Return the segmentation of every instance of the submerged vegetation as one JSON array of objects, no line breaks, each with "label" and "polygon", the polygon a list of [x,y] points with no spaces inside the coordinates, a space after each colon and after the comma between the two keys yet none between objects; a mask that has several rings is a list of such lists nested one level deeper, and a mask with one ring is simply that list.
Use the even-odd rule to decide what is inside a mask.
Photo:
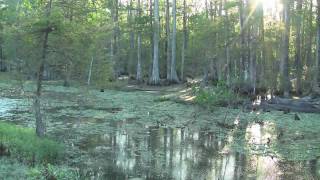
[{"label": "submerged vegetation", "polygon": [[190,180],[217,179],[221,180],[258,179],[279,179],[316,180],[320,178],[320,0],[123,0],[0,0],[0,179],[54,179],[153,180],[171,179]]},{"label": "submerged vegetation", "polygon": [[[0,177],[17,177],[8,171],[16,166],[20,168],[22,173],[21,177],[43,177],[48,170],[57,177],[80,177],[80,179],[92,178],[99,179],[123,179],[127,176],[132,178],[171,179],[185,179],[210,178],[214,170],[221,174],[214,177],[222,177],[225,173],[225,179],[232,179],[235,173],[229,170],[235,168],[242,169],[241,176],[262,179],[269,177],[292,179],[311,179],[319,176],[319,165],[318,160],[320,153],[319,143],[320,137],[318,133],[320,127],[319,114],[297,113],[285,113],[280,111],[266,112],[258,111],[244,112],[240,109],[210,105],[214,108],[209,112],[202,104],[194,103],[184,103],[182,98],[177,102],[177,96],[194,96],[192,89],[186,90],[182,88],[175,91],[133,91],[105,90],[86,89],[84,94],[83,87],[68,87],[58,86],[52,82],[45,85],[43,97],[45,118],[48,129],[48,138],[63,143],[65,156],[52,165],[38,164],[33,167],[29,164],[16,161],[14,156],[1,158]],[[10,121],[25,126],[34,127],[34,119],[31,112],[25,109],[28,99],[23,97],[33,91],[28,82],[26,92],[13,104],[9,98],[0,103],[8,108],[1,118],[5,121]],[[17,127],[18,132],[23,127],[5,123],[4,126]],[[31,136],[35,136],[35,133],[27,129]],[[178,158],[182,152],[183,161]],[[299,121],[294,117],[299,115]],[[177,169],[183,170],[180,174]],[[270,168],[264,165],[269,164]]]}]

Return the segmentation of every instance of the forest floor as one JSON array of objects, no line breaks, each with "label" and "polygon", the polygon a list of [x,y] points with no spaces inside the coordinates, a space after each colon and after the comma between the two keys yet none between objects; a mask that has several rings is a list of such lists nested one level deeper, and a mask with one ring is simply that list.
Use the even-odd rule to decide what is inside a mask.
[{"label": "forest floor", "polygon": [[[310,179],[319,177],[320,137],[320,114],[299,113],[300,120],[295,120],[295,113],[285,114],[279,111],[267,112],[244,112],[240,109],[218,107],[209,110],[192,103],[193,97],[188,88],[184,86],[179,86],[160,88],[145,87],[141,88],[130,86],[117,90],[107,90],[103,92],[85,87],[63,87],[54,82],[45,82],[42,100],[43,111],[49,137],[65,144],[66,157],[60,163],[78,169],[81,178],[110,179],[138,178],[145,179],[206,179],[214,178],[232,179],[237,176],[246,177],[250,179],[282,178],[287,179]],[[23,92],[20,83],[12,81],[0,81],[0,120],[34,128],[34,118],[32,104],[32,98],[35,87],[33,82],[23,82]],[[0,178],[9,169],[0,167]],[[4,160],[0,158],[1,164]]]}]

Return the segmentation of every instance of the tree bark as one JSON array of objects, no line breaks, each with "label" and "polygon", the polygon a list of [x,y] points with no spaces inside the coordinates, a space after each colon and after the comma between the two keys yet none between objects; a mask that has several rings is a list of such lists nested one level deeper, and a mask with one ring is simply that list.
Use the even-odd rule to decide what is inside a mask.
[{"label": "tree bark", "polygon": [[224,0],[225,20],[225,29],[226,27],[225,36],[225,49],[226,63],[225,67],[226,71],[226,84],[229,86],[231,82],[230,71],[230,55],[229,38],[229,19],[228,10],[226,6],[226,2],[228,1]]},{"label": "tree bark", "polygon": [[314,79],[313,88],[313,92],[319,93],[319,70],[320,54],[320,0],[317,0],[317,56],[314,69]]},{"label": "tree bark", "polygon": [[[142,81],[142,75],[141,58],[141,30],[139,27],[137,41],[138,41],[137,44],[138,48],[137,46],[137,60],[138,58],[137,65],[137,70],[136,79],[138,83],[141,83]],[[138,15],[140,19],[141,17],[141,3],[140,1],[142,0],[138,0]]]},{"label": "tree bark", "polygon": [[296,92],[297,94],[301,94],[302,89],[301,88],[302,69],[301,56],[301,34],[302,12],[302,0],[297,0],[296,15],[297,19],[296,20],[296,33],[295,52],[295,59],[296,77],[297,81],[296,82]]},{"label": "tree bark", "polygon": [[166,59],[167,65],[166,63],[167,71],[167,76],[166,74],[167,80],[171,81],[170,80],[171,72],[171,56],[170,43],[171,45],[170,36],[170,7],[169,0],[166,0],[166,39],[167,37],[166,42]]},{"label": "tree bark", "polygon": [[127,70],[130,75],[131,73],[132,65],[134,62],[134,57],[135,41],[135,34],[133,25],[134,21],[133,10],[132,12],[133,7],[133,3],[132,0],[131,0],[127,3],[129,3],[128,14],[128,21],[130,29],[130,44],[129,57],[129,61],[127,66]]},{"label": "tree bark", "polygon": [[258,76],[259,78],[258,80],[260,87],[264,88],[267,86],[266,77],[266,56],[265,38],[264,15],[264,9],[262,1],[261,3],[260,1],[258,7],[259,29],[258,35],[259,37],[259,44],[260,52],[259,50],[260,64],[259,68],[260,70],[260,75]]},{"label": "tree bark", "polygon": [[[36,95],[34,105],[35,110],[36,126],[36,132],[37,136],[41,137],[45,136],[45,130],[46,132],[45,124],[43,121],[41,111],[41,98],[42,84],[44,72],[44,68],[47,56],[48,42],[49,32],[50,34],[51,29],[49,26],[49,22],[47,19],[47,27],[44,33],[44,37],[42,49],[42,53],[41,60],[38,72],[37,84]],[[49,0],[48,6],[47,8],[46,17],[49,18],[51,12],[52,0]]]},{"label": "tree bark", "polygon": [[291,0],[283,0],[283,13],[284,17],[283,19],[285,26],[285,28],[283,36],[283,41],[282,45],[283,45],[282,49],[281,74],[281,83],[284,97],[289,97],[290,88],[289,69],[289,46],[290,26],[290,5],[289,1]]},{"label": "tree bark", "polygon": [[245,78],[247,73],[246,64],[245,66],[246,61],[245,48],[245,29],[244,25],[245,21],[244,14],[244,5],[243,0],[239,0],[239,10],[240,28],[240,68],[242,69],[243,73],[240,73],[240,79],[244,81],[248,80],[246,79]]},{"label": "tree bark", "polygon": [[171,71],[170,82],[173,83],[179,83],[179,81],[176,70],[176,0],[173,0],[172,15],[172,40],[171,38],[172,42],[171,46],[172,48],[171,67]]},{"label": "tree bark", "polygon": [[160,28],[159,15],[159,0],[154,0],[154,20],[153,39],[153,45],[154,43],[153,50],[153,60],[152,71],[152,75],[149,83],[152,85],[158,85],[160,84],[159,65],[159,32]]},{"label": "tree bark", "polygon": [[309,13],[307,33],[308,33],[307,42],[306,63],[307,67],[306,78],[307,87],[310,89],[308,90],[312,89],[312,63],[312,47],[313,31],[312,33],[313,25],[313,11],[312,13],[313,7],[313,0],[310,1],[310,6]]},{"label": "tree bark", "polygon": [[118,44],[119,39],[118,34],[119,36],[119,30],[118,13],[118,4],[119,6],[118,0],[114,0],[112,4],[112,11],[113,29],[113,42],[112,47],[113,53],[112,51],[113,57],[112,55],[113,61],[114,68],[113,66],[114,75],[115,79],[119,74],[118,69],[119,61],[118,63],[119,57],[119,42]]},{"label": "tree bark", "polygon": [[[149,67],[149,74],[152,74],[153,68],[154,51],[154,33],[150,33],[150,39],[151,55],[151,65]],[[150,15],[149,13],[150,21],[150,28],[153,32],[154,29],[153,22],[154,17],[153,16],[153,0],[149,0],[149,9]]]},{"label": "tree bark", "polygon": [[188,37],[187,32],[188,34],[187,29],[187,13],[186,11],[187,7],[186,0],[184,0],[183,3],[183,36],[182,49],[181,68],[181,80],[184,81],[184,70],[185,58],[185,54],[187,47],[187,39]]}]

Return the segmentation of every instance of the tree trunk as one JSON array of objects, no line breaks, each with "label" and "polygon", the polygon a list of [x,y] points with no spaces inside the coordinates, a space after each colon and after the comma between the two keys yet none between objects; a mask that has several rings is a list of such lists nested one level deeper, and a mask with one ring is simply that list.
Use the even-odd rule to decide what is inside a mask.
[{"label": "tree trunk", "polygon": [[91,83],[91,78],[92,74],[93,62],[94,60],[93,55],[90,63],[88,76],[87,85],[89,86]]},{"label": "tree trunk", "polygon": [[[138,41],[137,44],[138,48],[137,57],[138,60],[137,65],[137,70],[136,79],[138,83],[141,83],[142,81],[142,75],[141,58],[141,29],[139,29],[137,40]],[[140,19],[141,17],[141,3],[140,1],[142,0],[138,0],[138,15]]]},{"label": "tree trunk", "polygon": [[170,43],[171,45],[170,36],[170,7],[169,0],[166,0],[166,25],[165,23],[166,29],[166,62],[167,74],[166,76],[167,80],[170,80],[171,71],[170,66],[171,68],[171,56]]},{"label": "tree trunk", "polygon": [[134,23],[133,10],[132,12],[133,5],[132,0],[131,0],[127,3],[129,3],[128,18],[128,21],[130,29],[130,44],[129,57],[129,61],[127,66],[127,70],[130,75],[132,71],[132,65],[134,62],[134,57],[135,41],[135,36],[133,24]]},{"label": "tree trunk", "polygon": [[3,55],[3,50],[1,42],[2,43],[1,39],[0,38],[0,72],[4,72],[5,70],[4,60]]},{"label": "tree trunk", "polygon": [[113,28],[113,43],[112,47],[113,51],[113,65],[114,65],[113,69],[115,78],[119,75],[118,69],[119,64],[118,59],[119,61],[119,45],[118,40],[119,30],[118,13],[118,0],[114,0],[112,6],[113,6],[112,9]]},{"label": "tree trunk", "polygon": [[152,75],[149,83],[152,85],[158,85],[160,84],[159,65],[159,32],[160,28],[159,15],[159,0],[154,0],[154,20],[153,39],[153,45],[154,43],[153,49],[154,47],[153,56]]},{"label": "tree trunk", "polygon": [[228,86],[229,86],[231,82],[230,71],[230,55],[229,38],[229,23],[228,10],[226,6],[226,2],[228,1],[224,0],[225,16],[225,24],[226,28],[225,35],[225,47],[226,63],[225,67],[226,71],[226,82]]},{"label": "tree trunk", "polygon": [[297,94],[301,94],[302,89],[301,88],[302,69],[301,56],[301,34],[302,10],[302,0],[297,0],[296,15],[297,15],[296,24],[296,32],[295,57],[296,78],[297,79],[296,84],[296,92]]},{"label": "tree trunk", "polygon": [[186,0],[183,1],[183,7],[184,5],[183,10],[183,36],[182,49],[181,68],[181,80],[184,81],[184,70],[185,58],[185,54],[187,47],[187,36],[188,38],[187,32],[188,34],[187,29],[187,16],[186,11],[187,7]]},{"label": "tree trunk", "polygon": [[306,78],[307,87],[310,88],[309,91],[312,87],[312,70],[311,72],[312,66],[312,47],[313,31],[312,33],[313,25],[313,12],[312,14],[313,6],[313,1],[311,0],[310,3],[309,15],[308,22],[308,26],[307,31],[308,35],[307,40],[307,45],[306,63],[307,67]]},{"label": "tree trunk", "polygon": [[263,3],[261,2],[259,2],[258,10],[259,26],[259,30],[258,34],[259,38],[259,44],[260,52],[259,50],[260,64],[260,72],[259,79],[257,80],[262,88],[266,87],[267,86],[266,71],[266,53],[265,42],[265,38],[264,19],[264,10]]},{"label": "tree trunk", "polygon": [[[44,33],[44,37],[42,49],[42,53],[41,60],[38,72],[37,85],[36,95],[34,105],[35,110],[36,126],[36,132],[37,136],[42,137],[45,135],[45,131],[46,131],[45,127],[45,123],[43,121],[41,111],[41,98],[42,84],[44,72],[44,68],[47,56],[48,40],[49,34],[51,30],[51,29],[49,26],[49,21],[47,21],[47,28]],[[47,8],[46,17],[49,18],[51,12],[52,0],[49,0],[49,3]]]},{"label": "tree trunk", "polygon": [[[154,51],[154,33],[150,33],[150,39],[151,55],[151,65],[149,67],[149,74],[152,74],[153,68]],[[153,18],[154,20],[153,13],[153,0],[150,0],[149,3],[149,9],[150,15],[149,13],[150,21],[150,29],[153,30],[154,30],[153,23]]]},{"label": "tree trunk", "polygon": [[285,25],[285,28],[283,36],[283,41],[282,45],[283,45],[282,49],[281,74],[281,84],[283,91],[284,98],[285,97],[289,97],[290,88],[289,69],[289,46],[290,26],[290,5],[289,0],[283,0],[284,4],[283,6],[284,16],[283,20]]},{"label": "tree trunk", "polygon": [[239,0],[239,10],[240,28],[240,68],[243,72],[244,73],[240,73],[240,79],[244,81],[246,81],[245,76],[246,78],[245,74],[247,74],[247,70],[245,65],[246,61],[245,48],[245,35],[244,20],[245,22],[244,15],[244,7],[243,0]]},{"label": "tree trunk", "polygon": [[257,56],[257,41],[256,37],[257,35],[257,30],[255,26],[257,25],[253,24],[252,27],[251,31],[250,48],[250,85],[253,90],[253,94],[257,93],[256,92],[256,86],[257,76],[256,72]]},{"label": "tree trunk", "polygon": [[179,81],[176,70],[176,0],[173,0],[172,15],[172,40],[171,38],[172,42],[171,46],[172,48],[171,67],[171,71],[170,82],[173,83],[179,83]]},{"label": "tree trunk", "polygon": [[320,54],[320,0],[317,0],[317,56],[314,69],[314,79],[313,88],[313,92],[319,93],[319,70]]}]

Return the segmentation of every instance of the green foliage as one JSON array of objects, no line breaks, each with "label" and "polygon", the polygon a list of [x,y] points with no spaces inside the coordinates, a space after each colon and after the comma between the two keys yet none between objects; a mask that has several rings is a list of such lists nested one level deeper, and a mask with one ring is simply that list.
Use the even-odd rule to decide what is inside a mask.
[{"label": "green foliage", "polygon": [[5,146],[8,151],[10,151],[10,155],[15,158],[28,162],[34,163],[36,162],[43,163],[56,162],[62,155],[62,149],[63,149],[62,145],[58,143],[47,138],[40,138],[36,136],[35,132],[31,129],[25,128],[10,124],[1,122],[0,125],[0,143]]},{"label": "green foliage", "polygon": [[69,167],[65,166],[58,166],[49,164],[45,165],[39,165],[32,168],[27,166],[24,164],[15,160],[8,158],[1,158],[0,161],[0,177],[5,179],[8,180],[22,179],[35,180],[43,180],[53,178],[61,180],[74,179],[80,179],[78,171]]},{"label": "green foliage", "polygon": [[34,168],[30,169],[27,175],[29,177],[27,178],[33,179],[42,180],[49,179],[50,177],[54,178],[53,177],[60,180],[79,179],[80,179],[80,175],[79,175],[78,171],[75,170],[68,167],[61,166],[56,166],[49,164],[45,165],[47,166],[41,166]]},{"label": "green foliage", "polygon": [[195,95],[196,96],[195,101],[196,103],[210,107],[219,106],[226,106],[233,105],[238,103],[240,99],[238,95],[234,93],[231,89],[228,88],[224,82],[218,82],[218,84],[214,87],[205,88],[195,87],[192,88]]}]

